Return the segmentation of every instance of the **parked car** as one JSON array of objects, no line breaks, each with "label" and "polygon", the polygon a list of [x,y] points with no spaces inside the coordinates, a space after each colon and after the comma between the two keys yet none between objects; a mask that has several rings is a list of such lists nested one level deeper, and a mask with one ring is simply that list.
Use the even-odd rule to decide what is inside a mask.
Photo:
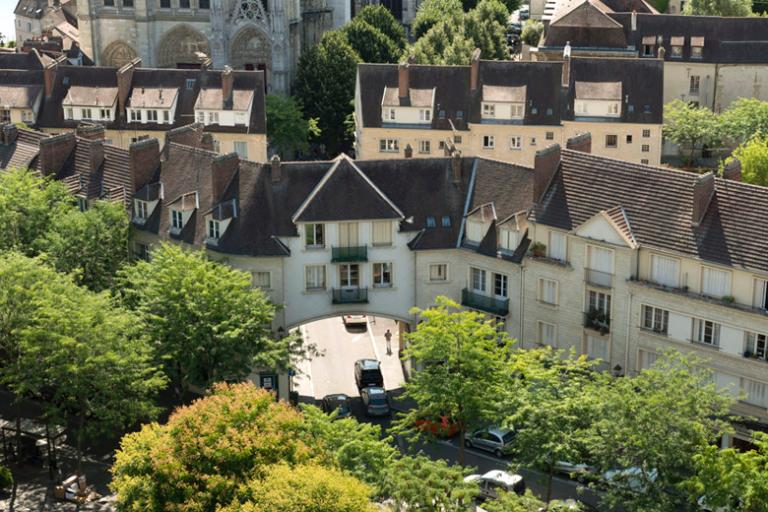
[{"label": "parked car", "polygon": [[514,439],[514,432],[508,429],[492,427],[476,430],[465,439],[465,446],[485,450],[493,453],[498,457],[502,457],[512,452],[513,448],[512,443]]},{"label": "parked car", "polygon": [[324,396],[321,403],[322,411],[329,414],[337,410],[336,419],[345,418],[351,416],[351,409],[350,398],[345,394],[331,394]]},{"label": "parked car", "polygon": [[567,461],[557,461],[554,466],[555,472],[561,474],[580,480],[594,474],[596,470],[593,466],[581,463],[575,463]]},{"label": "parked car", "polygon": [[387,394],[384,388],[374,386],[361,389],[361,396],[366,415],[371,416],[387,416],[391,413]]},{"label": "parked car", "polygon": [[597,512],[597,509],[581,501],[573,499],[567,499],[563,500],[552,500],[547,508],[540,508],[538,512],[547,512],[545,510],[561,512]]},{"label": "parked car", "polygon": [[479,488],[478,501],[485,501],[491,499],[497,499],[499,496],[499,491],[514,492],[519,495],[524,495],[526,487],[522,476],[517,474],[511,474],[501,470],[492,470],[482,475],[478,474],[472,474],[464,478],[465,483],[477,482]]},{"label": "parked car", "polygon": [[358,389],[362,389],[369,386],[382,387],[384,386],[383,377],[380,367],[380,363],[378,360],[370,359],[362,359],[355,362],[354,371],[355,379]]},{"label": "parked car", "polygon": [[444,414],[438,418],[432,419],[417,419],[415,422],[415,426],[420,430],[440,438],[446,439],[455,436],[459,431],[459,425]]},{"label": "parked car", "polygon": [[366,315],[356,315],[351,314],[347,315],[343,315],[342,318],[343,322],[346,327],[353,327],[367,329],[367,319]]},{"label": "parked car", "polygon": [[[643,492],[645,489],[645,482],[642,469],[638,467],[631,467],[622,469],[615,469],[607,471],[602,474],[602,480],[608,485],[616,486],[625,485],[632,491],[637,492]],[[647,479],[651,482],[655,482],[659,472],[655,469],[651,469],[647,471]]]}]

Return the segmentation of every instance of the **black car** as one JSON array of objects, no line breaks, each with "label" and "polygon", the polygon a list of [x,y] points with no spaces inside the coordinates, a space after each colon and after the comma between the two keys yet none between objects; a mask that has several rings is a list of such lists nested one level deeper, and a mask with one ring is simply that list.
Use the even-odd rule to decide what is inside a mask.
[{"label": "black car", "polygon": [[344,394],[331,394],[326,396],[322,399],[321,406],[322,410],[326,413],[332,413],[333,411],[337,411],[336,419],[345,418],[351,416],[351,409],[350,398]]},{"label": "black car", "polygon": [[356,384],[359,390],[368,387],[384,387],[383,376],[380,367],[380,363],[378,360],[370,359],[362,359],[355,362],[354,371]]}]

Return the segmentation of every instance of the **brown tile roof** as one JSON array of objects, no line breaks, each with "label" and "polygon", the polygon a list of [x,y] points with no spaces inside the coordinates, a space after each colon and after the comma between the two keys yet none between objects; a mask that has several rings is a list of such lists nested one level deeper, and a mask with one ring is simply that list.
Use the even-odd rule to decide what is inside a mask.
[{"label": "brown tile roof", "polygon": [[[225,109],[224,102],[223,93],[221,89],[201,89],[195,104],[195,109],[212,110],[221,110]],[[232,95],[232,106],[226,110],[246,111],[253,101],[254,95],[254,90],[244,90],[234,89]]]},{"label": "brown tile roof", "polygon": [[399,91],[398,87],[385,87],[382,103],[383,106],[400,106],[423,107],[432,107],[434,99],[435,88],[421,89],[410,88],[408,100],[402,103],[399,97]]},{"label": "brown tile roof", "polygon": [[577,99],[596,100],[622,100],[622,82],[593,82],[575,81],[575,94]]},{"label": "brown tile roof", "polygon": [[117,100],[118,87],[99,87],[77,86],[71,86],[68,91],[67,94],[61,103],[66,106],[83,106],[106,107],[112,107]]},{"label": "brown tile roof", "polygon": [[128,106],[134,108],[142,107],[159,108],[171,108],[178,95],[178,88],[146,87],[134,87],[129,99]]},{"label": "brown tile roof", "polygon": [[526,85],[515,87],[504,86],[484,85],[482,86],[482,97],[483,101],[496,102],[526,102]]}]

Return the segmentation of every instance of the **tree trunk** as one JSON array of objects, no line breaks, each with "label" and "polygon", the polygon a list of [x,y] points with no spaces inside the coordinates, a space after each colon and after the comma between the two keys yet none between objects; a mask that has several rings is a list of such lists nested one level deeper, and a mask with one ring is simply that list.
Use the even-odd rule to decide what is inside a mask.
[{"label": "tree trunk", "polygon": [[548,511],[550,502],[552,498],[552,491],[554,471],[554,464],[550,464],[547,479],[546,500],[544,508],[544,511]]},{"label": "tree trunk", "polygon": [[465,465],[465,447],[466,431],[464,426],[462,425],[460,430],[459,447],[459,463],[463,468]]},{"label": "tree trunk", "polygon": [[82,471],[83,447],[82,449],[84,433],[85,417],[85,413],[82,408],[79,417],[79,422],[77,436],[77,444],[76,448],[77,456],[77,470],[76,472],[78,476],[82,475]]}]

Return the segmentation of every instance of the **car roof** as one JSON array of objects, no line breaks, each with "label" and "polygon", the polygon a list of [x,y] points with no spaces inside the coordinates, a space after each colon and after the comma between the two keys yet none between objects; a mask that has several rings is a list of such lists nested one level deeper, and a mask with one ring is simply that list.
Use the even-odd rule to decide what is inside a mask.
[{"label": "car roof", "polygon": [[380,361],[373,359],[362,359],[357,361],[357,364],[361,366],[365,370],[380,369]]},{"label": "car roof", "polygon": [[348,395],[341,393],[337,394],[330,394],[325,396],[323,400],[339,400],[341,401],[346,400],[350,397]]},{"label": "car roof", "polygon": [[511,432],[511,430],[497,427],[491,427],[493,428],[489,428],[485,429],[486,431],[499,437],[503,437],[507,434]]},{"label": "car roof", "polygon": [[511,474],[501,470],[492,470],[482,475],[482,480],[494,481],[503,484],[507,486],[511,486],[523,480],[522,476],[515,474]]}]

